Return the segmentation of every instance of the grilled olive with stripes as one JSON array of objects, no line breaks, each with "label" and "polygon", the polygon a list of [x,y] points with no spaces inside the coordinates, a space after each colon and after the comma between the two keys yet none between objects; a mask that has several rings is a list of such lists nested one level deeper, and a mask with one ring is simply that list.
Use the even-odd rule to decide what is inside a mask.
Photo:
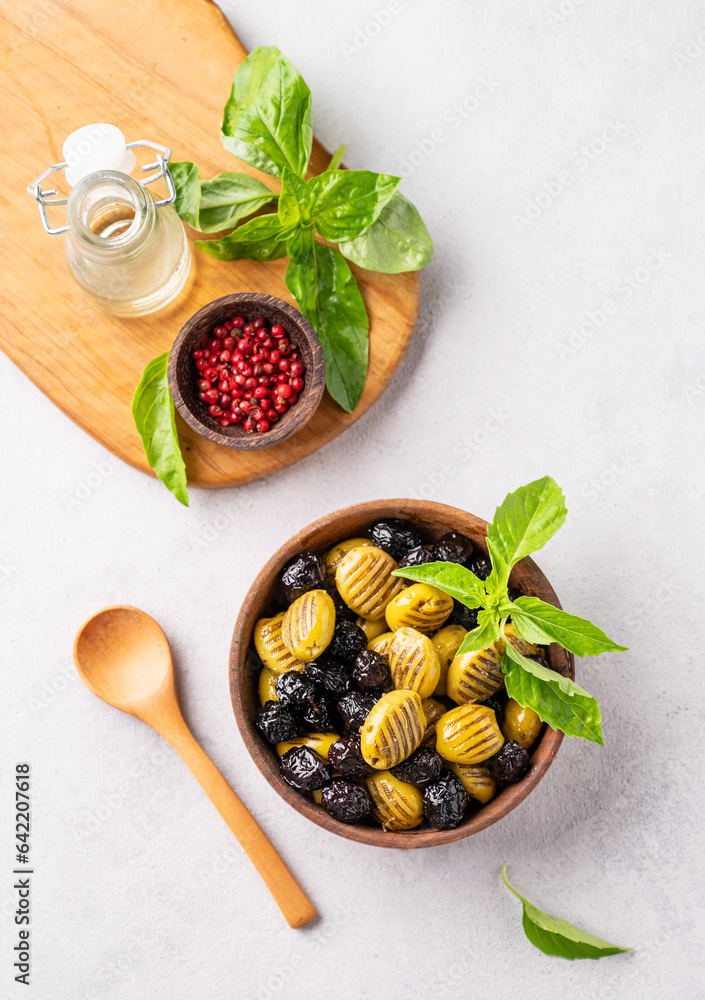
[{"label": "grilled olive with stripes", "polygon": [[432,642],[438,654],[441,668],[441,675],[434,694],[439,696],[447,694],[447,684],[446,680],[449,666],[456,655],[457,651],[468,631],[462,626],[457,624],[452,624],[446,626],[432,636]]},{"label": "grilled olive with stripes", "polygon": [[337,566],[335,577],[338,591],[349,608],[359,616],[375,621],[381,619],[389,602],[404,586],[403,581],[391,575],[393,570],[397,568],[397,563],[386,551],[373,545],[355,547],[346,554]]},{"label": "grilled olive with stripes", "polygon": [[436,733],[436,724],[446,711],[446,707],[440,702],[432,698],[421,699],[426,719],[426,727],[423,738],[423,743],[433,747],[435,745]]},{"label": "grilled olive with stripes", "polygon": [[335,626],[335,609],[332,597],[325,591],[320,589],[306,592],[293,602],[284,614],[282,625],[282,640],[291,654],[300,660],[307,662],[317,659],[331,642]]},{"label": "grilled olive with stripes", "polygon": [[403,590],[392,599],[387,606],[385,615],[389,628],[394,631],[402,627],[411,627],[421,632],[432,633],[440,628],[453,610],[453,599],[436,587],[422,582],[417,582]]},{"label": "grilled olive with stripes", "polygon": [[339,564],[347,553],[355,548],[363,546],[372,546],[373,542],[369,538],[361,537],[358,537],[345,540],[337,544],[325,554],[325,563],[327,572],[331,580],[335,578],[336,571]]},{"label": "grilled olive with stripes", "polygon": [[388,658],[389,654],[389,647],[395,633],[386,630],[385,632],[368,642],[367,647],[368,649],[378,653],[383,656]]},{"label": "grilled olive with stripes", "polygon": [[517,650],[525,656],[530,657],[538,655],[540,651],[540,647],[530,642],[518,634],[512,624],[508,623],[504,630],[506,637]]},{"label": "grilled olive with stripes", "polygon": [[415,828],[423,821],[423,796],[421,790],[413,784],[397,779],[390,771],[385,770],[371,776],[366,782],[373,804],[372,815],[385,831],[403,831]]},{"label": "grilled olive with stripes", "polygon": [[436,749],[448,762],[464,764],[476,764],[481,763],[496,754],[502,747],[504,740],[496,720],[494,711],[486,706],[470,704],[460,706],[445,713],[436,725]]},{"label": "grilled olive with stripes", "polygon": [[276,693],[276,681],[278,675],[268,667],[263,667],[260,672],[258,684],[258,691],[260,702],[262,706],[268,701],[279,701],[278,697]]},{"label": "grilled olive with stripes", "polygon": [[321,756],[324,760],[328,761],[328,753],[331,745],[340,738],[337,734],[328,732],[324,733],[312,733],[303,734],[286,741],[277,744],[276,749],[278,756],[282,757],[287,751],[293,747],[305,746],[311,749]]},{"label": "grilled olive with stripes", "polygon": [[421,698],[431,697],[441,676],[440,660],[430,638],[412,627],[402,627],[395,632],[389,646],[389,663],[395,688],[417,691]]},{"label": "grilled olive with stripes", "polygon": [[284,617],[284,611],[270,618],[260,619],[256,624],[254,631],[254,641],[256,650],[264,665],[277,674],[299,669],[303,666],[303,661],[292,654],[285,644],[282,637],[282,625]]},{"label": "grilled olive with stripes", "polygon": [[461,654],[452,660],[447,673],[446,684],[448,697],[459,704],[464,704],[480,702],[490,697],[504,685],[504,677],[501,667],[504,650],[504,643],[500,641],[483,650]]},{"label": "grilled olive with stripes", "polygon": [[495,796],[497,787],[495,779],[490,775],[488,769],[481,765],[451,763],[450,768],[455,773],[462,783],[469,797],[474,798],[482,804],[489,802]]},{"label": "grilled olive with stripes", "polygon": [[421,744],[426,726],[426,720],[421,699],[415,692],[407,690],[395,690],[382,695],[368,714],[361,728],[361,752],[366,762],[376,769],[388,769],[402,762]]},{"label": "grilled olive with stripes", "polygon": [[536,712],[531,708],[522,706],[513,699],[509,699],[505,707],[501,725],[502,731],[506,739],[517,743],[527,750],[533,745],[542,727],[542,721]]}]

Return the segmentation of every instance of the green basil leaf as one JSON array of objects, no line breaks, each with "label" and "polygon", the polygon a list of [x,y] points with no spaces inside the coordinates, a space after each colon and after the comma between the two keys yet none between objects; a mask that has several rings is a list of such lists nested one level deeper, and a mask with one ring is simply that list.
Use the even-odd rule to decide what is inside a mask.
[{"label": "green basil leaf", "polygon": [[316,229],[323,238],[332,241],[350,240],[360,235],[376,221],[384,207],[394,195],[401,181],[399,177],[367,171],[329,170],[311,179],[309,185],[315,199],[313,214]]},{"label": "green basil leaf", "polygon": [[512,887],[506,876],[506,863],[501,869],[501,877],[506,887],[522,902],[523,912],[523,928],[528,939],[533,945],[546,954],[572,960],[579,959],[597,959],[611,955],[631,951],[632,949],[619,947],[596,937],[559,918],[553,917],[538,908]]},{"label": "green basil leaf", "polygon": [[178,161],[169,163],[169,170],[176,189],[176,199],[174,205],[175,209],[181,220],[185,222],[194,229],[199,229],[200,190],[199,170],[196,164],[188,161]]},{"label": "green basil leaf", "polygon": [[175,208],[180,218],[193,228],[201,232],[214,232],[233,227],[243,218],[252,214],[277,197],[258,180],[240,172],[224,172],[208,181],[200,181],[197,165],[185,161],[179,161],[169,165],[177,193]]},{"label": "green basil leaf", "polygon": [[295,247],[296,255],[291,257],[286,273],[286,284],[297,302],[299,308],[313,326],[321,342],[325,359],[327,388],[331,395],[346,411],[351,412],[358,403],[363,391],[367,375],[369,344],[369,321],[362,296],[348,265],[337,250],[317,242],[311,231],[309,240],[300,240]]},{"label": "green basil leaf", "polygon": [[467,633],[462,642],[455,655],[457,656],[486,649],[490,646],[497,640],[498,634],[497,624],[498,620],[489,615],[482,624],[478,623],[478,627]]},{"label": "green basil leaf", "polygon": [[543,547],[563,523],[567,513],[562,491],[551,477],[544,477],[509,494],[497,509],[487,533],[488,546],[494,561],[501,562],[507,576],[512,567],[521,559]]},{"label": "green basil leaf", "polygon": [[342,240],[339,245],[340,252],[354,263],[368,270],[385,273],[397,273],[419,270],[429,263],[433,255],[433,242],[416,208],[404,196],[397,192],[382,210],[378,218],[368,230],[354,239]]},{"label": "green basil leaf", "polygon": [[471,609],[484,606],[486,599],[486,594],[483,582],[471,571],[459,563],[444,562],[433,562],[415,566],[404,567],[393,571],[392,575],[419,582],[423,582],[439,588]]},{"label": "green basil leaf", "polygon": [[519,629],[530,628],[543,634],[543,638],[536,640],[542,643],[557,642],[572,653],[581,656],[591,656],[610,651],[625,651],[627,647],[619,645],[612,640],[600,629],[590,621],[567,613],[534,597],[525,596],[518,599],[512,606],[512,619]]},{"label": "green basil leaf", "polygon": [[230,260],[249,259],[266,261],[278,259],[287,255],[286,240],[288,234],[281,226],[277,214],[269,214],[253,218],[220,240],[196,241],[195,245],[210,255],[220,260]]},{"label": "green basil leaf", "polygon": [[167,367],[169,354],[165,352],[149,362],[146,366],[134,395],[131,409],[137,429],[141,436],[149,465],[154,469],[156,475],[182,504],[189,506],[185,468],[175,423],[175,410],[168,383]]},{"label": "green basil leaf", "polygon": [[337,149],[331,158],[330,162],[327,169],[330,171],[336,170],[340,167],[344,155],[347,149],[347,144],[341,144]]},{"label": "green basil leaf", "polygon": [[524,707],[531,707],[551,728],[560,730],[569,736],[583,738],[603,745],[599,705],[593,697],[568,678],[525,657],[511,643],[506,642],[502,668],[505,674],[505,684],[508,695]]},{"label": "green basil leaf", "polygon": [[310,185],[295,174],[289,168],[285,168],[282,173],[282,187],[278,205],[278,217],[282,227],[289,227],[309,224],[315,199]]},{"label": "green basil leaf", "polygon": [[311,93],[297,69],[276,47],[260,46],[253,51],[238,68],[234,75],[231,93],[225,105],[221,130],[221,140],[224,147],[240,159],[269,174],[279,177],[286,166],[300,176],[304,176],[310,157],[312,144]]}]

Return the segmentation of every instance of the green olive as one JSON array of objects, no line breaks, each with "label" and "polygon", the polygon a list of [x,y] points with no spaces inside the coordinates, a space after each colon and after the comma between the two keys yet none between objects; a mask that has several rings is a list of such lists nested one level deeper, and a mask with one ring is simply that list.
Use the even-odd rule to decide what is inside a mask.
[{"label": "green olive", "polygon": [[361,729],[361,746],[362,756],[369,765],[380,770],[393,767],[405,760],[412,752],[420,746],[426,727],[426,720],[421,699],[415,692],[407,690],[395,690],[382,695],[368,715]]},{"label": "green olive", "polygon": [[[508,623],[505,627],[504,631],[506,636],[514,647],[525,656],[529,657],[539,655],[540,647],[519,636],[512,624]],[[502,652],[504,651],[502,646]]]},{"label": "green olive", "polygon": [[483,804],[489,802],[496,793],[496,782],[487,769],[481,765],[451,763],[450,768],[461,781],[469,797],[473,798]]},{"label": "green olive", "polygon": [[439,696],[446,695],[447,691],[446,679],[449,666],[454,658],[461,643],[467,632],[462,625],[452,624],[445,627],[432,636],[432,642],[438,654],[441,667],[441,675],[434,694]]},{"label": "green olive", "polygon": [[497,723],[494,711],[487,706],[470,704],[457,707],[445,713],[436,725],[436,750],[447,760],[452,763],[471,764],[481,763],[499,751],[504,743],[504,739]]},{"label": "green olive", "polygon": [[438,630],[453,610],[453,599],[437,588],[425,583],[415,583],[398,593],[388,604],[385,613],[389,628],[393,631],[403,627],[411,627],[421,632],[430,633]]},{"label": "green olive", "polygon": [[436,724],[446,711],[445,705],[433,698],[424,698],[422,704],[426,720],[426,727],[423,737],[423,743],[435,747],[436,735]]},{"label": "green olive", "polygon": [[396,688],[417,691],[421,698],[431,697],[437,685],[441,671],[438,655],[429,637],[410,627],[402,627],[395,632],[389,647],[389,663],[393,682]]},{"label": "green olive", "polygon": [[386,631],[377,637],[369,641],[367,647],[368,649],[376,652],[388,659],[389,655],[389,650],[390,644],[394,636],[393,632]]},{"label": "green olive", "polygon": [[382,826],[385,831],[405,831],[416,827],[423,821],[423,796],[419,788],[413,784],[399,780],[390,771],[386,770],[367,778],[367,787],[373,802],[372,815]]},{"label": "green olive", "polygon": [[332,638],[335,625],[335,607],[331,597],[325,590],[319,589],[306,592],[294,601],[285,613],[282,625],[282,638],[285,645],[292,655],[305,662],[309,662],[319,657],[329,644]]},{"label": "green olive", "polygon": [[330,578],[334,579],[337,567],[345,555],[354,548],[365,546],[372,546],[372,542],[369,538],[357,537],[345,540],[339,543],[329,550],[324,557],[327,573]]},{"label": "green olive", "polygon": [[397,567],[396,561],[385,551],[375,546],[368,545],[354,547],[343,558],[338,565],[335,576],[337,588],[343,600],[352,611],[361,617],[375,621],[383,618],[388,603],[403,587],[403,581],[391,575]]},{"label": "green olive", "polygon": [[282,757],[290,748],[303,746],[308,747],[317,753],[327,761],[330,746],[340,738],[336,733],[325,733],[306,733],[293,739],[278,743],[276,749],[278,756]]},{"label": "green olive", "polygon": [[282,636],[282,625],[284,617],[284,611],[270,618],[260,619],[256,624],[254,631],[254,641],[257,652],[264,665],[270,669],[277,675],[288,671],[301,669],[303,661],[294,656],[285,645]]},{"label": "green olive", "polygon": [[387,632],[387,625],[384,618],[374,621],[358,617],[356,620],[356,624],[365,634],[368,644],[374,639]]},{"label": "green olive", "polygon": [[501,728],[506,739],[519,743],[523,748],[528,750],[534,743],[541,729],[543,724],[537,713],[531,708],[521,706],[516,700],[509,698],[504,710]]},{"label": "green olive", "polygon": [[263,667],[260,672],[258,686],[258,692],[261,705],[263,705],[268,701],[279,701],[278,697],[276,693],[276,686],[277,674],[268,667]]},{"label": "green olive", "polygon": [[448,697],[459,704],[474,703],[484,701],[498,691],[504,684],[504,676],[501,668],[504,644],[498,642],[485,649],[456,656],[452,661],[449,667],[446,680]]}]

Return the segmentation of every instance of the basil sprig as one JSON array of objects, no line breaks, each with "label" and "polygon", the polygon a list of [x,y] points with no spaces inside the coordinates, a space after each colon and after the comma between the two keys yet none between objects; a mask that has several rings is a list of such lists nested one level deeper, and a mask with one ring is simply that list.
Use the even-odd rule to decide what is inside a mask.
[{"label": "basil sprig", "polygon": [[141,436],[148,461],[156,475],[182,504],[189,506],[185,468],[179,444],[175,421],[175,408],[169,389],[167,370],[169,353],[165,352],[149,362],[146,366],[133,398],[132,413],[138,430]]},{"label": "basil sprig", "polygon": [[432,584],[470,608],[479,608],[477,627],[466,635],[458,651],[458,655],[483,649],[500,639],[504,640],[505,650],[502,665],[508,694],[522,706],[532,708],[544,722],[568,735],[603,744],[600,710],[596,700],[573,681],[523,655],[505,637],[505,627],[510,616],[517,633],[529,642],[543,644],[556,642],[577,656],[593,656],[604,652],[625,650],[590,621],[565,612],[534,597],[520,597],[514,602],[509,599],[508,584],[511,568],[524,557],[542,548],[564,522],[566,510],[562,491],[551,477],[544,477],[509,494],[497,509],[487,532],[487,543],[493,568],[485,582],[468,569],[453,563],[437,562],[395,570],[393,574],[412,580]]},{"label": "basil sprig", "polygon": [[[366,269],[389,273],[422,269],[431,259],[434,245],[415,207],[398,193],[400,178],[378,172],[338,170],[345,147],[338,148],[325,172],[305,181],[312,147],[311,93],[295,66],[275,47],[262,46],[254,50],[235,72],[231,93],[225,105],[220,138],[225,148],[250,165],[282,181],[278,197],[249,176],[228,171],[209,181],[200,181],[197,165],[182,160],[171,167],[177,192],[176,209],[183,221],[202,232],[224,231],[276,199],[276,211],[250,220],[220,239],[196,242],[199,248],[220,260],[272,260],[290,255],[286,281],[298,305],[319,336],[325,357],[327,388],[334,399],[349,413],[356,407],[364,390],[369,360],[369,320],[358,285],[344,257]],[[322,245],[319,239],[338,244],[338,248]]]},{"label": "basil sprig", "polygon": [[582,959],[596,959],[633,950],[611,944],[590,934],[559,918],[555,918],[541,910],[519,893],[509,882],[506,875],[507,864],[501,868],[501,877],[506,887],[522,902],[523,914],[523,929],[530,942],[545,954],[571,960]]}]

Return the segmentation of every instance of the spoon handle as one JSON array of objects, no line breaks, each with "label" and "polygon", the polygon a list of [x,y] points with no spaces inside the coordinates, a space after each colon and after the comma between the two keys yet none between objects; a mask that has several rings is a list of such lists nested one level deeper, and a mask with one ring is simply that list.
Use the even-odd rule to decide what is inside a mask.
[{"label": "spoon handle", "polygon": [[160,733],[182,758],[231,830],[263,879],[291,928],[300,928],[310,922],[318,913],[260,826],[198,743],[181,717],[178,724],[158,729]]}]

